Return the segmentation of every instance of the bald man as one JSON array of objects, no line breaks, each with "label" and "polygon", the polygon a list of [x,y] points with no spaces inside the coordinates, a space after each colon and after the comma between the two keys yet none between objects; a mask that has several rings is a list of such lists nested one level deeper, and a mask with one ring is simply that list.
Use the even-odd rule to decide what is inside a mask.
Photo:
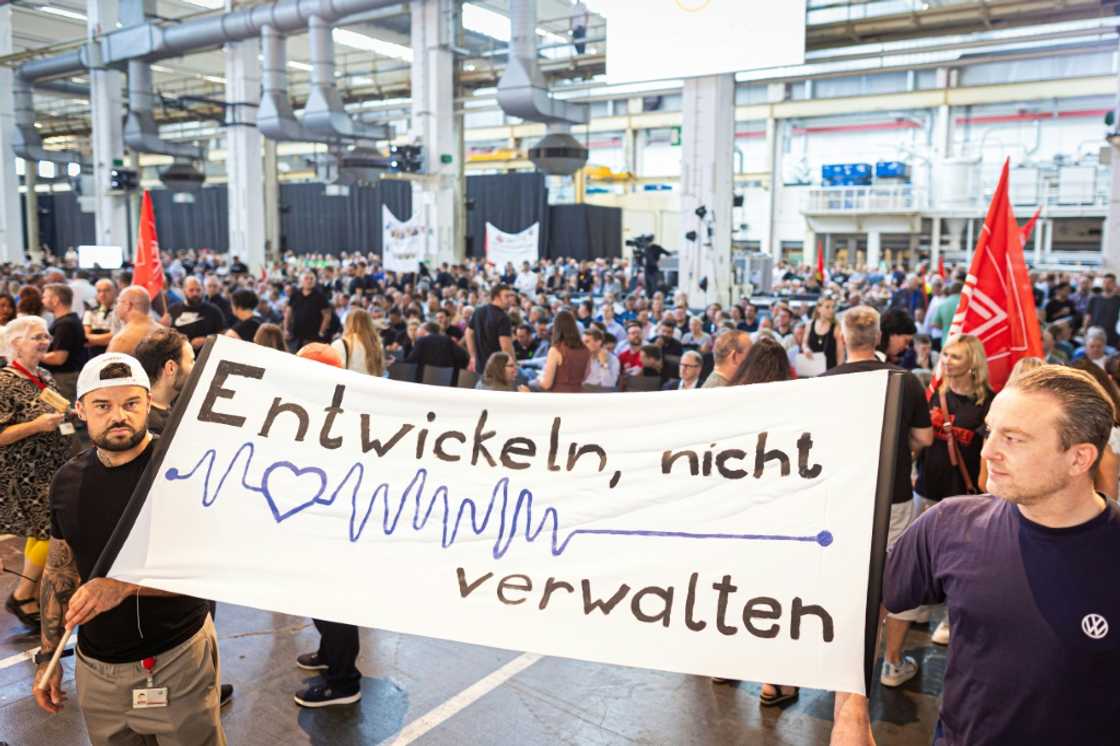
[{"label": "bald man", "polygon": [[226,327],[222,311],[212,304],[205,301],[203,294],[203,286],[195,276],[188,276],[183,283],[183,289],[186,300],[170,306],[171,326],[187,337],[196,351],[202,347],[209,336],[222,333]]},{"label": "bald man", "polygon": [[122,290],[117,300],[115,309],[118,317],[124,324],[123,328],[113,336],[108,346],[107,352],[121,352],[132,356],[141,339],[161,326],[150,316],[151,304],[147,289],[142,286],[133,285]]}]

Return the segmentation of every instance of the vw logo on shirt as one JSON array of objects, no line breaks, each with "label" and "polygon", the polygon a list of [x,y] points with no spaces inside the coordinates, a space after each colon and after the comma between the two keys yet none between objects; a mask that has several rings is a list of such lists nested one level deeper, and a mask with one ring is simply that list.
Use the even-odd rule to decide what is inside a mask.
[{"label": "vw logo on shirt", "polygon": [[1108,621],[1101,615],[1095,613],[1091,613],[1082,618],[1081,625],[1082,630],[1090,639],[1101,639],[1108,635],[1109,629]]}]

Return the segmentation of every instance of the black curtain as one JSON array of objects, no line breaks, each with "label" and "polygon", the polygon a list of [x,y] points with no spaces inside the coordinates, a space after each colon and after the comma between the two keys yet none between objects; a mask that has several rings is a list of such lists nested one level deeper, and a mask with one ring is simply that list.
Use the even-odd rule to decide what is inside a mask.
[{"label": "black curtain", "polygon": [[[40,242],[48,245],[54,254],[62,255],[71,247],[95,243],[96,230],[94,214],[81,212],[77,196],[74,192],[60,192],[49,194],[38,194],[40,233]],[[21,201],[21,209],[23,208],[25,195]],[[24,235],[26,246],[26,225]]]},{"label": "black curtain", "polygon": [[[206,248],[218,253],[226,253],[229,247],[228,202],[227,186],[221,185],[205,187],[190,193],[194,196],[194,203],[175,203],[173,191],[165,189],[150,190],[155,217],[158,241],[162,250],[171,251]],[[134,234],[139,221],[139,215],[132,215]]]},{"label": "black curtain", "polygon": [[539,242],[538,249],[542,257],[546,256],[549,225],[548,193],[543,173],[515,173],[498,175],[476,175],[467,177],[468,218],[467,222],[468,256],[480,257],[485,255],[485,226],[488,221],[503,232],[516,233],[524,230],[536,222],[540,221]]},{"label": "black curtain", "polygon": [[567,257],[579,260],[601,258],[622,257],[622,210],[617,208],[578,204],[574,205],[554,205],[549,210],[550,214],[547,252],[543,252],[542,256],[550,258]]},{"label": "black curtain", "polygon": [[386,206],[399,219],[408,220],[412,213],[412,191],[410,182],[389,179],[372,186],[350,186],[348,196],[326,196],[324,184],[283,184],[280,188],[281,230],[281,248],[299,253],[338,253],[356,251],[381,253],[382,225],[382,205]]}]

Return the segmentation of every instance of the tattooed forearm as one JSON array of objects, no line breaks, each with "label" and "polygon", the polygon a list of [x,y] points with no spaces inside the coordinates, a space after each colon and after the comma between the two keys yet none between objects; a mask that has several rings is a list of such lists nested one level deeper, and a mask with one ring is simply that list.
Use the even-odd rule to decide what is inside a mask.
[{"label": "tattooed forearm", "polygon": [[64,635],[66,610],[71,597],[80,584],[80,577],[72,550],[65,541],[51,538],[47,562],[42,578],[40,596],[41,630],[41,643],[42,651],[48,653],[53,651]]}]

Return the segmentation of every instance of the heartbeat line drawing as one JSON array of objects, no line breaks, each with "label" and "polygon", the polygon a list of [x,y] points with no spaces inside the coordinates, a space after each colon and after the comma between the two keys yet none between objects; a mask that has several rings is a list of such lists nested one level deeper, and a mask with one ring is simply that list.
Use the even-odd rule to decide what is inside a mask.
[{"label": "heartbeat line drawing", "polygon": [[[164,471],[167,482],[199,480],[203,508],[213,507],[240,463],[240,487],[263,496],[276,523],[282,523],[317,505],[332,506],[349,485],[348,495],[351,507],[348,536],[350,542],[359,542],[379,503],[383,536],[391,537],[400,529],[425,530],[434,516],[441,528],[441,546],[446,549],[455,543],[464,525],[476,538],[493,531],[492,557],[499,560],[508,552],[515,537],[531,544],[544,534],[553,557],[562,555],[577,536],[600,536],[815,543],[823,548],[831,545],[835,537],[826,529],[810,535],[718,533],[633,529],[562,529],[557,508],[536,506],[536,519],[533,493],[526,489],[511,489],[508,476],[498,479],[487,501],[464,498],[455,501],[444,484],[427,493],[427,469],[419,468],[399,497],[393,498],[394,489],[387,481],[377,485],[366,497],[361,490],[366,471],[362,463],[355,462],[326,498],[329,479],[325,470],[317,467],[300,467],[288,461],[274,461],[261,472],[258,484],[249,480],[255,451],[252,442],[245,442],[236,450],[223,469],[217,468],[217,449],[207,449],[191,469],[185,472],[173,467]],[[314,488],[301,495],[275,494],[268,485],[274,476],[314,481]],[[408,510],[412,518],[401,524]],[[511,499],[511,491],[517,491],[516,499]]]}]

